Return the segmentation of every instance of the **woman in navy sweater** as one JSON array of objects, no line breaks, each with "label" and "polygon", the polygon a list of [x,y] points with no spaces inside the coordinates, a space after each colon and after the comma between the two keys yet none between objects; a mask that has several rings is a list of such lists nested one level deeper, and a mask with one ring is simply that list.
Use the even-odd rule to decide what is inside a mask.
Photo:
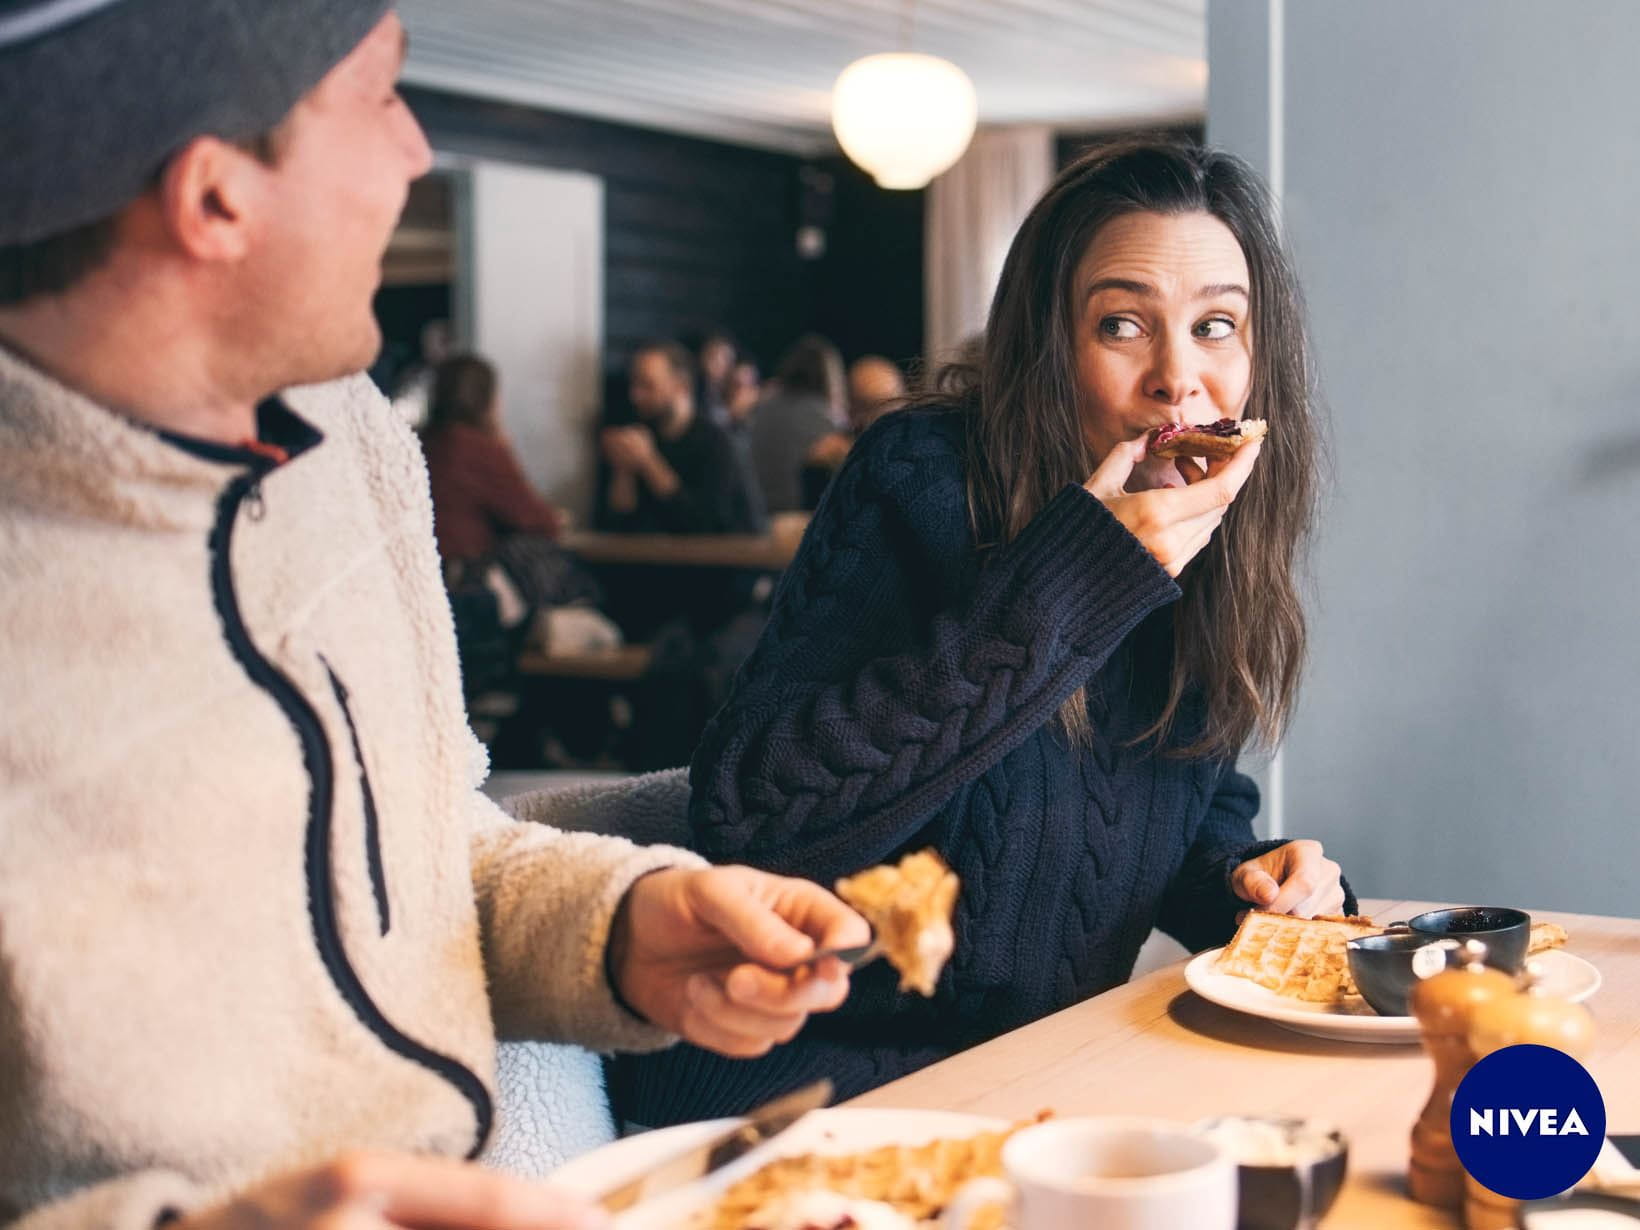
[{"label": "woman in navy sweater", "polygon": [[[758,1060],[727,1060],[690,1047],[617,1063],[610,1083],[618,1114],[648,1126],[737,1112],[821,1074],[852,1095],[1123,982],[1153,925],[1195,950],[1226,941],[1247,906],[1308,915],[1356,908],[1337,867],[1314,841],[1255,842],[1256,787],[1234,767],[1244,742],[1278,737],[1293,702],[1306,642],[1294,568],[1311,521],[1316,480],[1309,363],[1297,286],[1264,189],[1243,162],[1197,146],[1131,142],[1091,152],[1063,171],[1022,225],[1006,258],[977,367],[946,372],[940,394],[882,420],[858,444],[827,494],[778,593],[767,629],[692,764],[694,844],[714,860],[743,862],[824,882],[921,847],[937,847],[961,877],[956,952],[931,1000],[900,993],[885,966],[864,969],[846,1006]],[[1147,456],[1149,431],[1168,422],[1210,423],[1225,417],[1266,419],[1268,438],[1212,465]]]}]

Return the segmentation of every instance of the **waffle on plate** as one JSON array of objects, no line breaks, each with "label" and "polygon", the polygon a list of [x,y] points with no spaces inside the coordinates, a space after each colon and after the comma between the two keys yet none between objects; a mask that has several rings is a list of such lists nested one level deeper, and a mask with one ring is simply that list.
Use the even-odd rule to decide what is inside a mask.
[{"label": "waffle on plate", "polygon": [[1367,917],[1321,916],[1310,919],[1250,910],[1233,938],[1218,957],[1216,968],[1223,973],[1246,978],[1277,994],[1309,1002],[1335,1003],[1357,992],[1349,970],[1345,942],[1351,938],[1377,933],[1383,929]]},{"label": "waffle on plate", "polygon": [[[786,1230],[795,1212],[800,1225],[828,1202],[811,1200],[816,1192],[886,1207],[910,1226],[936,1226],[938,1217],[962,1186],[974,1178],[1002,1175],[1001,1149],[1013,1132],[1031,1124],[1024,1121],[1005,1131],[982,1132],[971,1137],[935,1140],[916,1146],[890,1145],[848,1155],[808,1154],[773,1161],[726,1190],[704,1224],[706,1230]],[[865,1209],[843,1211],[835,1226],[863,1226]],[[1001,1209],[990,1220],[976,1219],[975,1226],[1001,1226]]]}]

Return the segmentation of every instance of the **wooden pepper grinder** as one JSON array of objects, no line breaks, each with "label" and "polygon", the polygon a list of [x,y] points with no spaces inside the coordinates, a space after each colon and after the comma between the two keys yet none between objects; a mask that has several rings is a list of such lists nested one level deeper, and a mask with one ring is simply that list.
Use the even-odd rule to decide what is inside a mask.
[{"label": "wooden pepper grinder", "polygon": [[[1531,1043],[1553,1048],[1583,1062],[1592,1048],[1594,1033],[1593,1019],[1585,1008],[1545,993],[1541,965],[1529,961],[1522,976],[1525,993],[1490,1001],[1475,1007],[1470,1016],[1469,1044],[1476,1061],[1508,1046]],[[1497,1194],[1466,1174],[1465,1222],[1469,1230],[1515,1230],[1520,1202]]]},{"label": "wooden pepper grinder", "polygon": [[1447,1209],[1461,1210],[1465,1203],[1465,1172],[1455,1152],[1450,1135],[1450,1113],[1455,1089],[1474,1061],[1469,1039],[1471,1015],[1481,1004],[1518,995],[1513,978],[1485,965],[1486,944],[1472,939],[1444,952],[1446,967],[1416,983],[1409,994],[1409,1005],[1420,1026],[1423,1044],[1435,1064],[1435,1078],[1431,1094],[1412,1130],[1409,1169],[1409,1191],[1415,1201]]}]

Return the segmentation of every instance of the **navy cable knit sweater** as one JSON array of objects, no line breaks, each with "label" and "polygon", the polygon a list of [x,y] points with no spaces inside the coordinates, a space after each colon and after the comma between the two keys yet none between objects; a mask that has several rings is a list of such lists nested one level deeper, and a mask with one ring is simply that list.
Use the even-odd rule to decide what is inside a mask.
[{"label": "navy cable knit sweater", "polygon": [[[1141,545],[1082,487],[1067,487],[1007,546],[978,553],[967,513],[961,416],[955,411],[903,411],[887,417],[861,440],[828,492],[779,590],[768,626],[724,708],[709,725],[691,768],[693,844],[716,862],[737,861],[826,882],[913,849],[935,846],[961,876],[956,952],[931,1001],[897,992],[894,972],[882,963],[860,971],[844,1009],[812,1020],[796,1040],[759,1060],[728,1060],[690,1046],[614,1062],[610,1088],[618,1115],[651,1126],[734,1113],[825,1074],[846,1098],[1123,982],[1153,925],[1195,950],[1226,941],[1243,904],[1228,891],[1228,874],[1240,862],[1280,843],[1253,840],[1257,787],[1226,762],[1182,759],[1133,742],[1159,712],[1171,663],[1170,607],[1181,591]],[[1055,716],[1062,702],[1087,685],[1092,746],[1073,748]],[[1184,713],[1171,742],[1179,747],[1200,731],[1200,710]]]}]

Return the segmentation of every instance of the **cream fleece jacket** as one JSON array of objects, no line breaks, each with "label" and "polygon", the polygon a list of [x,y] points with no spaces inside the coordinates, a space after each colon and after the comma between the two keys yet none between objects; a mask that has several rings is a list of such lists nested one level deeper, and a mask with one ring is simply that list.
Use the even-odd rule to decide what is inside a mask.
[{"label": "cream fleece jacket", "polygon": [[549,1039],[606,1049],[645,1049],[669,1040],[615,1004],[602,969],[609,922],[622,893],[645,870],[699,861],[685,852],[515,820],[477,792],[484,760],[465,723],[449,608],[439,578],[425,473],[416,443],[364,378],[288,391],[264,420],[292,454],[278,465],[249,450],[193,446],[130,423],[0,352],[0,1079],[0,1220],[14,1230],[147,1230],[165,1210],[189,1211],[266,1174],[359,1147],[469,1155],[489,1133],[496,1036]]}]

